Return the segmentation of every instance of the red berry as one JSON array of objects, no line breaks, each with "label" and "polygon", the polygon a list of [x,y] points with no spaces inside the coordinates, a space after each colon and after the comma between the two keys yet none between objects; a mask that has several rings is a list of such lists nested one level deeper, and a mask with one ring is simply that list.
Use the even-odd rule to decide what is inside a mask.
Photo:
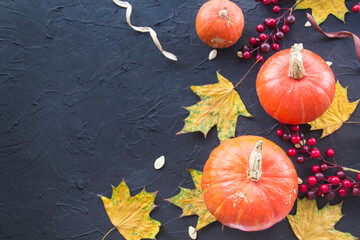
[{"label": "red berry", "polygon": [[274,5],[278,4],[278,0],[271,0],[271,3]]},{"label": "red berry", "polygon": [[351,180],[346,179],[342,181],[342,184],[344,188],[348,188],[352,187],[353,184],[349,181]]},{"label": "red berry", "polygon": [[283,138],[284,141],[290,141],[291,137],[291,134],[287,133],[284,133],[282,138]]},{"label": "red berry", "polygon": [[320,187],[321,192],[323,193],[327,193],[329,190],[329,186],[326,184],[322,184]]},{"label": "red berry", "polygon": [[360,10],[360,5],[358,4],[357,4],[353,6],[352,10],[354,13],[358,13]]},{"label": "red berry", "polygon": [[316,158],[320,157],[321,154],[319,150],[317,149],[313,149],[311,152],[311,156],[312,158]]},{"label": "red berry", "polygon": [[280,137],[282,137],[284,133],[283,129],[279,129],[276,131],[276,135]]},{"label": "red berry", "polygon": [[328,165],[324,163],[322,164],[320,164],[320,169],[322,172],[326,172],[328,169]]},{"label": "red berry", "polygon": [[249,43],[252,45],[255,45],[257,42],[256,38],[252,37],[249,39]]},{"label": "red berry", "polygon": [[266,41],[268,37],[265,33],[261,33],[260,35],[259,33],[259,39],[262,41]]},{"label": "red berry", "polygon": [[305,154],[305,152],[306,154],[308,150],[309,152],[309,147],[307,146],[305,146],[301,148],[301,152]]},{"label": "red berry", "polygon": [[244,45],[241,49],[242,52],[249,51],[251,50],[250,47],[249,47],[246,45]]},{"label": "red berry", "polygon": [[277,24],[276,23],[275,19],[271,18],[269,19],[265,22],[265,25],[268,27],[273,27]]},{"label": "red berry", "polygon": [[258,62],[261,63],[263,62],[264,58],[262,55],[258,54],[257,54],[255,58],[256,61],[259,60]]},{"label": "red berry", "polygon": [[287,33],[291,30],[290,29],[288,25],[284,25],[281,27],[281,31],[286,34]]},{"label": "red berry", "polygon": [[269,43],[265,42],[261,44],[260,47],[260,51],[263,53],[268,53],[270,51],[270,47],[271,48]]},{"label": "red berry", "polygon": [[359,187],[355,186],[351,189],[351,195],[357,197],[359,197],[360,195],[360,191]]},{"label": "red berry", "polygon": [[316,143],[316,139],[314,138],[309,138],[307,142],[310,146],[314,146]]},{"label": "red berry", "polygon": [[284,33],[280,31],[279,31],[275,33],[275,36],[277,40],[281,40],[284,36]]},{"label": "red berry", "polygon": [[319,182],[320,182],[324,181],[325,177],[323,173],[321,172],[316,172],[314,175]]},{"label": "red berry", "polygon": [[333,157],[335,153],[333,149],[330,148],[325,151],[325,155],[328,157]]},{"label": "red berry", "polygon": [[257,32],[261,33],[264,32],[265,28],[264,25],[260,24],[259,25],[258,24],[256,28]]},{"label": "red berry", "polygon": [[313,191],[307,191],[305,194],[307,199],[310,200],[314,200],[316,197],[316,193]]},{"label": "red berry", "polygon": [[301,140],[299,136],[298,135],[294,135],[294,137],[293,135],[291,139],[292,143],[296,144],[300,143]]},{"label": "red berry", "polygon": [[318,165],[314,165],[311,167],[311,171],[314,173],[315,173],[320,171],[320,167]]},{"label": "red berry", "polygon": [[296,156],[296,149],[295,148],[291,148],[289,149],[288,150],[288,155],[292,157]]},{"label": "red berry", "polygon": [[257,2],[263,1],[261,0],[254,0]]},{"label": "red berry", "polygon": [[299,190],[302,192],[306,192],[308,190],[308,186],[306,184],[302,184],[299,186]]},{"label": "red berry", "polygon": [[287,16],[285,21],[287,25],[291,25],[295,23],[296,19],[294,15],[291,14]]},{"label": "red berry", "polygon": [[344,197],[348,194],[347,193],[346,189],[342,188],[341,187],[338,191],[339,196]]},{"label": "red berry", "polygon": [[273,10],[272,8],[273,13],[279,13],[281,9],[280,8],[278,5],[273,6]]},{"label": "red berry", "polygon": [[339,177],[335,176],[334,176],[330,179],[330,183],[335,186],[340,184],[340,180]]},{"label": "red berry", "polygon": [[335,199],[336,196],[334,191],[330,188],[328,192],[324,194],[324,195],[327,200],[331,200]]},{"label": "red berry", "polygon": [[243,54],[243,59],[247,60],[251,58],[251,53],[248,51],[244,51]]},{"label": "red berry", "polygon": [[360,173],[357,174],[357,178],[360,182]]},{"label": "red berry", "polygon": [[298,132],[300,129],[299,125],[294,125],[291,127],[291,131],[296,132]]},{"label": "red berry", "polygon": [[267,6],[271,4],[271,0],[262,0],[263,4]]},{"label": "red berry", "polygon": [[337,170],[335,173],[336,176],[340,178],[339,179],[343,180],[344,179],[346,178],[346,175],[344,171],[342,170]]},{"label": "red berry", "polygon": [[298,156],[296,160],[298,162],[296,163],[303,164],[305,162],[305,158],[304,157],[300,155],[301,156]]},{"label": "red berry", "polygon": [[307,183],[311,186],[312,186],[316,185],[317,181],[317,179],[313,176],[309,176],[307,179]]},{"label": "red berry", "polygon": [[275,43],[272,44],[272,48],[274,51],[278,51],[280,47],[279,44]]}]

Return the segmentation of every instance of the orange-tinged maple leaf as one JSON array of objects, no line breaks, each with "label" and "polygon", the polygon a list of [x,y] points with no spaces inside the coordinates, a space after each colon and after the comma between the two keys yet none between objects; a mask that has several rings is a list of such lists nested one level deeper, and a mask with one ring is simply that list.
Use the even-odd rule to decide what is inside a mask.
[{"label": "orange-tinged maple leaf", "polygon": [[154,239],[159,230],[161,223],[151,218],[149,215],[153,208],[155,207],[154,202],[157,193],[149,193],[143,190],[138,194],[131,197],[129,189],[124,180],[122,180],[118,187],[113,187],[112,197],[109,199],[103,196],[99,196],[102,200],[106,211],[112,223],[115,227],[106,234],[103,239],[104,239],[109,232],[116,228],[125,239],[130,240],[150,239]]},{"label": "orange-tinged maple leaf", "polygon": [[201,184],[202,172],[196,170],[190,169],[189,171],[192,177],[196,189],[179,188],[181,189],[180,193],[166,200],[183,209],[183,213],[182,216],[198,215],[199,217],[197,223],[196,230],[198,230],[217,220],[208,210],[205,204],[203,197],[203,193],[201,188]]},{"label": "orange-tinged maple leaf", "polygon": [[296,215],[288,215],[287,218],[295,234],[299,240],[325,240],[323,239],[332,240],[353,240],[358,239],[350,234],[335,230],[334,225],[344,216],[341,212],[342,203],[335,205],[330,206],[329,204],[319,210],[317,207],[315,200],[309,200],[304,198],[297,200],[297,208]]},{"label": "orange-tinged maple leaf", "polygon": [[296,9],[306,9],[311,8],[312,10],[312,14],[315,20],[318,24],[320,24],[325,21],[329,14],[332,14],[339,19],[344,22],[345,22],[345,15],[348,11],[349,12],[345,5],[344,0],[302,0],[296,7]]},{"label": "orange-tinged maple leaf", "polygon": [[320,117],[308,123],[312,126],[310,130],[316,130],[323,129],[322,138],[334,132],[340,128],[343,124],[345,122],[349,119],[350,116],[355,110],[359,101],[359,100],[353,102],[349,102],[347,95],[347,87],[343,88],[337,80],[336,87],[335,96],[330,106],[324,114]]},{"label": "orange-tinged maple leaf", "polygon": [[191,90],[198,95],[202,99],[196,104],[186,108],[190,113],[188,117],[184,120],[185,124],[184,128],[177,134],[200,131],[206,136],[208,132],[213,126],[217,125],[218,137],[221,142],[234,136],[238,116],[241,115],[245,117],[253,117],[248,112],[238,93],[231,82],[225,78],[218,72],[217,73],[218,83],[199,86],[191,86]]}]

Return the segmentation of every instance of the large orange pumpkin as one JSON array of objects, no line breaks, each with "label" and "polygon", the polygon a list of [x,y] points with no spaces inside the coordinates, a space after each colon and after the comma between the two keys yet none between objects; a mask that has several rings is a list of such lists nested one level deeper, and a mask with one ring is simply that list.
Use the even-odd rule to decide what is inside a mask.
[{"label": "large orange pumpkin", "polygon": [[225,48],[235,44],[240,37],[242,33],[244,26],[244,17],[242,11],[235,3],[228,0],[210,0],[201,6],[198,12],[196,19],[196,30],[198,35],[202,41],[208,45],[213,48]]},{"label": "large orange pumpkin", "polygon": [[296,171],[291,161],[283,150],[273,142],[261,137],[255,136],[241,136],[239,137],[227,140],[214,149],[204,167],[202,182],[202,187],[205,204],[210,212],[223,224],[227,226],[245,231],[257,231],[266,229],[285,218],[292,208],[298,192],[298,179]]},{"label": "large orange pumpkin", "polygon": [[259,71],[256,82],[256,88],[260,103],[266,112],[271,116],[281,122],[292,124],[303,124],[314,120],[322,115],[329,107],[334,97],[336,85],[334,76],[332,71],[326,62],[318,55],[308,50],[302,48],[302,44],[295,44],[292,48],[283,50],[275,54],[266,61]]}]

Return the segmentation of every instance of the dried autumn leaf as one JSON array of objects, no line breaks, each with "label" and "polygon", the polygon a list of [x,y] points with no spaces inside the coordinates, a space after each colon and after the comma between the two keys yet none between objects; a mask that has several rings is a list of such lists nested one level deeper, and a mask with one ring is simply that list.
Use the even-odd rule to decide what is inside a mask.
[{"label": "dried autumn leaf", "polygon": [[217,220],[208,210],[204,202],[202,189],[201,188],[201,184],[202,172],[192,169],[188,169],[191,175],[196,189],[179,188],[181,189],[180,193],[166,200],[183,209],[183,213],[181,216],[199,215],[199,217],[197,222],[196,231]]},{"label": "dried autumn leaf", "polygon": [[315,0],[317,1],[311,0],[304,0],[299,3],[296,7],[296,9],[306,9],[311,8],[312,10],[312,14],[315,20],[318,24],[320,24],[325,21],[329,14],[332,14],[339,19],[344,22],[345,22],[345,15],[348,11],[349,12],[345,5],[344,0]]},{"label": "dried autumn leaf", "polygon": [[112,223],[115,226],[112,230],[116,227],[120,233],[125,239],[130,240],[150,239],[154,239],[159,230],[161,223],[151,218],[149,215],[155,206],[154,203],[156,193],[149,193],[143,190],[135,196],[131,197],[129,189],[124,180],[122,180],[118,187],[113,187],[112,197],[109,199],[103,196],[99,196],[103,201],[105,209]]},{"label": "dried autumn leaf", "polygon": [[288,215],[287,217],[292,228],[295,234],[299,240],[321,240],[325,239],[330,240],[334,240],[359,239],[348,233],[344,233],[340,231],[334,229],[334,225],[344,216],[341,212],[342,203],[335,205],[331,206],[328,204],[320,210],[317,208],[316,201],[310,200],[305,198],[297,200],[297,208],[296,215]]},{"label": "dried autumn leaf", "polygon": [[347,87],[343,88],[337,80],[336,87],[335,96],[330,106],[324,114],[320,117],[308,123],[312,126],[310,130],[318,130],[323,129],[322,138],[334,132],[340,128],[343,124],[345,122],[349,119],[350,115],[354,112],[359,100],[350,103],[347,97]]},{"label": "dried autumn leaf", "polygon": [[238,116],[241,115],[245,117],[253,117],[248,112],[238,93],[234,88],[232,83],[217,72],[218,83],[199,86],[191,86],[192,91],[198,95],[201,100],[195,105],[186,108],[190,113],[188,117],[184,120],[185,124],[184,128],[177,134],[200,131],[206,136],[208,132],[213,126],[217,125],[218,137],[221,142],[234,136]]}]

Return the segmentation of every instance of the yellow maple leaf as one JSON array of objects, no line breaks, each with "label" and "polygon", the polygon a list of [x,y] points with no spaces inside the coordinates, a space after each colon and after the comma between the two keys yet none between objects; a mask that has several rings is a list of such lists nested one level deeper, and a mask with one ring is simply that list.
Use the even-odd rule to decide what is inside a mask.
[{"label": "yellow maple leaf", "polygon": [[322,138],[334,132],[340,128],[343,124],[345,122],[349,119],[350,115],[354,112],[359,100],[353,102],[349,102],[347,95],[347,87],[343,88],[337,80],[336,87],[335,96],[330,106],[324,114],[315,120],[307,123],[311,125],[311,130],[318,130],[323,129]]},{"label": "yellow maple leaf", "polygon": [[333,14],[336,17],[344,22],[345,22],[345,15],[348,11],[349,12],[345,5],[344,0],[304,0],[299,3],[296,7],[296,9],[306,9],[311,8],[312,10],[312,14],[315,20],[318,24],[320,24],[325,21],[329,14]]},{"label": "yellow maple leaf", "polygon": [[328,204],[320,210],[317,207],[315,200],[309,200],[304,198],[297,200],[297,208],[296,215],[288,215],[287,218],[290,224],[292,229],[299,240],[351,240],[358,239],[350,234],[335,230],[334,225],[344,216],[341,212],[342,203],[335,205],[331,206]]},{"label": "yellow maple leaf", "polygon": [[125,239],[130,240],[150,239],[154,239],[159,230],[161,223],[151,218],[149,215],[153,208],[157,206],[153,204],[157,193],[147,193],[144,189],[136,195],[131,197],[129,189],[124,180],[122,180],[118,187],[113,187],[112,197],[109,199],[103,196],[99,196],[102,200],[106,211],[112,223],[115,227],[108,232],[104,237],[115,228],[117,228],[120,233]]},{"label": "yellow maple leaf", "polygon": [[245,117],[253,117],[248,112],[237,91],[235,91],[233,84],[217,72],[218,83],[199,86],[191,86],[191,90],[200,97],[201,101],[196,104],[186,108],[190,113],[188,117],[184,120],[185,124],[184,128],[177,134],[179,134],[197,131],[201,131],[206,136],[208,132],[213,126],[217,125],[218,137],[221,142],[234,136],[238,116],[241,115]]},{"label": "yellow maple leaf", "polygon": [[199,215],[197,223],[196,231],[217,220],[208,210],[205,204],[203,197],[203,193],[201,188],[201,184],[202,172],[192,169],[188,169],[191,175],[196,189],[179,188],[181,189],[180,193],[166,200],[183,209],[183,213],[181,216]]}]

